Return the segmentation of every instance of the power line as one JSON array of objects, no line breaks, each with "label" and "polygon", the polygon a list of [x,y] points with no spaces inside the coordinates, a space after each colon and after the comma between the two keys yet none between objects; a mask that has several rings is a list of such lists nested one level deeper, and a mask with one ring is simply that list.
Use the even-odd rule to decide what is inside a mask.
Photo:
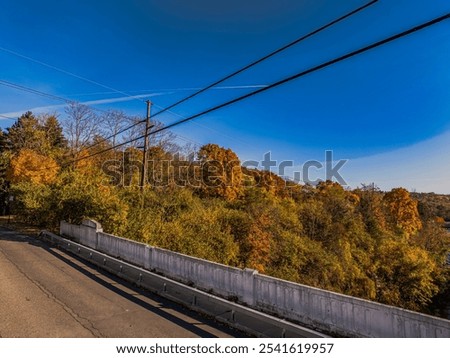
[{"label": "power line", "polygon": [[[233,137],[225,134],[222,132],[218,130],[200,123],[195,122],[191,122],[196,126],[204,128],[211,131],[215,132],[223,137],[237,141],[247,146],[251,147],[249,143],[241,139],[234,136]],[[170,110],[167,110],[167,113],[169,113],[182,119],[184,119],[188,117],[179,114]],[[154,104],[155,107],[164,108],[155,104]],[[181,136],[179,134],[175,133],[177,136]],[[258,86],[260,88],[264,86]]]},{"label": "power line", "polygon": [[81,151],[89,150],[90,149],[94,147],[99,146],[98,145],[118,136],[118,135],[127,131],[133,128],[137,125],[142,123],[146,120],[142,121],[143,120],[137,120],[136,119],[136,118],[129,117],[125,117],[135,121],[136,121],[136,122],[126,127],[119,130],[113,134],[105,138],[103,138],[96,142],[80,150]]},{"label": "power line", "polygon": [[[8,87],[20,90],[26,92],[38,95],[55,100],[65,102],[63,103],[72,104],[77,103],[76,101],[72,100],[59,96],[44,92],[25,86],[4,80],[0,80],[0,84]],[[87,150],[93,147],[98,145],[103,142],[118,135],[119,134],[124,132],[136,126],[136,122],[122,129],[118,132],[107,138],[99,141],[83,149],[83,150]],[[108,113],[108,111],[99,108],[89,107],[97,111],[105,113]],[[124,117],[132,120],[136,120],[136,118],[124,115]],[[0,115],[0,117],[8,119],[15,119],[6,116]],[[142,123],[141,121],[137,121],[138,124]]]},{"label": "power line", "polygon": [[38,95],[52,99],[59,101],[65,102],[66,103],[70,103],[75,102],[68,99],[55,95],[33,89],[32,88],[17,84],[4,80],[0,80],[0,84],[5,86],[23,91]]},{"label": "power line", "polygon": [[111,87],[98,82],[65,70],[57,67],[36,59],[30,57],[0,46],[0,50],[21,58],[28,60],[59,72],[73,77],[89,83],[94,84],[101,87],[126,96],[144,103],[145,101],[138,99],[137,97],[125,92]]},{"label": "power line", "polygon": [[[376,3],[379,0],[372,0],[372,1],[338,18],[315,30],[307,34],[300,37],[286,45],[285,45],[255,61],[205,87],[167,107],[164,108],[152,115],[153,118],[171,109],[180,104],[185,102],[194,97],[239,74],[274,56],[279,53],[311,37],[355,14]],[[87,148],[89,148],[98,145],[146,121],[145,118],[108,137],[104,138],[95,144]]]},{"label": "power line", "polygon": [[[437,24],[450,18],[450,13],[442,16],[382,40],[326,62],[271,84],[266,87],[259,89],[221,104],[196,114],[153,131],[148,134],[151,135],[163,131],[192,120],[204,115],[238,102],[286,83],[333,65],[389,43],[414,33],[420,31]],[[143,135],[98,152],[86,156],[72,161],[68,164],[90,158],[103,153],[107,151],[112,150],[131,143],[138,140],[142,139],[146,136]]]},{"label": "power line", "polygon": [[[69,104],[74,104],[79,103],[83,105],[83,103],[73,100],[56,95],[34,89],[29,87],[4,80],[0,80],[0,85],[1,85],[26,92],[37,95]],[[96,108],[91,106],[87,106],[91,109],[100,112],[107,113],[110,111],[104,109]],[[132,119],[134,120],[135,118],[128,116],[124,115],[125,118]],[[12,118],[1,115],[1,117],[11,119],[15,119]]]},{"label": "power line", "polygon": [[[0,80],[0,84],[5,86],[23,91],[48,98],[70,104],[78,103],[78,102],[59,96],[44,92],[25,86],[4,80]],[[107,113],[110,111],[88,106],[92,109],[103,113]],[[119,131],[121,133],[134,127],[137,124],[133,124]],[[83,150],[89,149],[99,144],[104,141],[102,139],[94,144],[89,146]],[[12,118],[4,115],[0,115],[0,117],[6,119],[14,120],[17,118]],[[136,119],[135,117],[131,117],[123,114],[123,117],[135,121]],[[117,133],[112,136],[108,138],[111,138],[120,133]]]},{"label": "power line", "polygon": [[260,63],[293,46],[311,37],[336,24],[344,20],[378,2],[378,0],[372,0],[372,1],[340,17],[317,29],[307,34],[302,36],[291,42],[253,62],[205,87],[182,99],[154,114],[153,117],[173,108],[178,105],[185,102],[215,86],[255,66]]},{"label": "power line", "polygon": [[436,24],[446,20],[450,18],[450,14],[445,15],[395,35],[347,54],[321,64],[276,82],[269,85],[216,106],[192,116],[186,118],[168,125],[155,131],[150,133],[151,134],[174,127],[175,126],[194,119],[209,113],[243,100],[281,85],[296,79],[302,77],[330,66],[355,56],[386,44]]}]

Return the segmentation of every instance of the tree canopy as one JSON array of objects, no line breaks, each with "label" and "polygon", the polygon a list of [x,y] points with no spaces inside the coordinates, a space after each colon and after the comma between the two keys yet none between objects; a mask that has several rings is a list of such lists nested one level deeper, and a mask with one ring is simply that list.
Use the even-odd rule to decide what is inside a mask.
[{"label": "tree canopy", "polygon": [[[291,183],[271,172],[244,168],[235,152],[215,144],[204,145],[192,156],[175,153],[178,148],[172,133],[155,138],[147,153],[151,163],[145,188],[138,188],[142,159],[142,149],[138,147],[112,148],[116,142],[119,125],[128,122],[122,112],[107,113],[102,119],[85,106],[73,104],[67,110],[67,116],[62,125],[56,115],[35,116],[30,111],[21,116],[12,127],[0,132],[0,197],[11,194],[15,197],[14,210],[19,217],[31,223],[54,228],[62,219],[76,223],[87,217],[100,221],[108,232],[190,255],[242,268],[248,267],[279,278],[411,309],[432,313],[437,302],[444,302],[449,295],[449,271],[445,261],[450,243],[449,236],[441,227],[446,208],[433,206],[435,202],[444,203],[446,199],[409,193],[406,189],[398,188],[383,192],[373,184],[350,190],[332,181],[321,182],[315,186]],[[112,127],[104,128],[101,123],[109,123]]]}]

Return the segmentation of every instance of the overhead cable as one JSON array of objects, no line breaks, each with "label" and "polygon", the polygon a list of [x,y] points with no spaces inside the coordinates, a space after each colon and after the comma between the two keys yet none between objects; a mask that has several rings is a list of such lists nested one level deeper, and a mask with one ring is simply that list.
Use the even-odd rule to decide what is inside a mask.
[{"label": "overhead cable", "polygon": [[[298,73],[259,89],[201,112],[150,132],[148,136],[169,129],[197,118],[212,112],[231,105],[251,97],[307,75],[348,59],[369,51],[407,36],[432,26],[449,19],[450,17],[450,13],[442,16],[387,38],[356,50]],[[144,138],[145,135],[138,137],[103,150],[72,161],[75,162],[89,158],[131,143]]]}]

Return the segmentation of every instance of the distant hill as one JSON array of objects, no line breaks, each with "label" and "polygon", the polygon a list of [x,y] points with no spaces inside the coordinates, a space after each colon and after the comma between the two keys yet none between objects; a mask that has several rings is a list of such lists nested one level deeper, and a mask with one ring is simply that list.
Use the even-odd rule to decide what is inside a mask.
[{"label": "distant hill", "polygon": [[418,208],[421,216],[426,218],[433,217],[438,217],[443,218],[446,222],[450,222],[450,195],[439,194],[431,193],[411,193],[411,195],[414,199],[418,200],[419,204]]}]

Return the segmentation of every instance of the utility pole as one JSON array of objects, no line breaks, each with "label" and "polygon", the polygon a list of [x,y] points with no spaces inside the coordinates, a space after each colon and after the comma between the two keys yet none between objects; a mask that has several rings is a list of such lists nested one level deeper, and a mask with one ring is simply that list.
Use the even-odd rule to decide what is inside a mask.
[{"label": "utility pole", "polygon": [[147,105],[147,113],[145,125],[144,140],[143,153],[142,166],[140,182],[141,192],[142,190],[143,192],[147,177],[148,166],[147,159],[147,154],[149,138],[148,138],[150,126],[150,119],[151,101],[148,100],[146,101]]}]

